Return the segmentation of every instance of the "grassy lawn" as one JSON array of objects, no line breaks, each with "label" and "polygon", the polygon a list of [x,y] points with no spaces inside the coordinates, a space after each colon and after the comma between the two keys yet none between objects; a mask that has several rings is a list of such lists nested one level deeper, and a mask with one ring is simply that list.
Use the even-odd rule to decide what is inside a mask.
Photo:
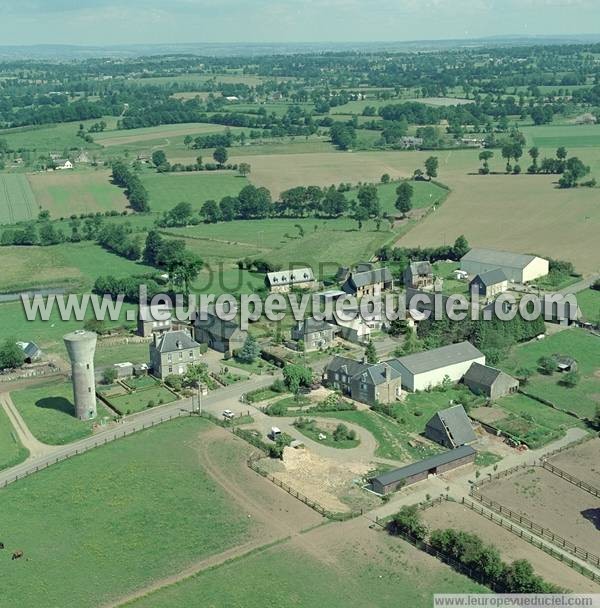
[{"label": "grassy lawn", "polygon": [[[91,435],[95,421],[79,421],[74,414],[74,406],[72,402],[72,387],[70,383],[59,381],[27,388],[11,392],[12,399],[32,433],[39,441],[52,445],[63,445]],[[96,422],[111,414],[98,402],[98,416]]]},{"label": "grassy lawn", "polygon": [[133,413],[141,411],[149,407],[157,406],[169,403],[177,400],[177,396],[163,386],[154,386],[156,387],[143,388],[127,394],[114,397],[110,397],[109,401],[115,409],[123,415],[127,415]]},{"label": "grassy lawn", "polygon": [[[211,424],[199,418],[186,418],[167,423],[96,449],[50,468],[8,487],[0,492],[0,507],[3,523],[3,540],[9,548],[21,548],[28,559],[16,564],[5,557],[0,561],[0,578],[12,581],[3,591],[3,604],[19,606],[60,606],[64,608],[85,608],[110,603],[130,591],[150,584],[157,579],[182,570],[190,563],[220,552],[248,538],[249,520],[233,506],[218,487],[201,468],[194,445]],[[65,577],[65,565],[77,564],[69,576]]]},{"label": "grassy lawn", "polygon": [[586,289],[576,294],[577,301],[586,320],[591,323],[600,323],[600,290]]},{"label": "grassy lawn", "polygon": [[[97,277],[103,274],[111,274],[117,278],[156,271],[154,268],[127,259],[107,251],[98,245],[91,242],[80,243],[66,243],[45,247],[32,246],[16,247],[2,247],[1,251],[3,268],[0,278],[0,293],[25,289],[57,286],[84,291],[89,291]],[[63,228],[66,233],[70,232],[67,222]]]},{"label": "grassy lawn", "polygon": [[3,408],[0,406],[0,470],[11,467],[25,460],[29,454],[28,450],[22,445]]},{"label": "grassy lawn", "polygon": [[491,452],[481,451],[476,454],[475,461],[476,466],[482,467],[486,467],[491,466],[502,460],[502,457],[498,455]]},{"label": "grassy lawn", "polygon": [[203,572],[175,585],[161,590],[132,603],[132,608],[178,608],[182,606],[204,606],[208,608],[227,606],[233,608],[269,608],[283,606],[287,608],[363,608],[370,605],[385,608],[408,606],[415,608],[429,608],[432,604],[432,594],[442,589],[447,593],[472,592],[485,592],[482,587],[444,567],[415,560],[412,548],[398,540],[388,537],[379,539],[374,550],[377,554],[366,558],[359,544],[355,549],[351,538],[340,544],[338,560],[345,565],[341,570],[328,561],[320,560],[287,544],[275,546],[263,551]]},{"label": "grassy lawn", "polygon": [[149,194],[151,208],[153,212],[160,212],[169,210],[181,201],[190,202],[195,210],[199,210],[205,201],[211,199],[218,201],[225,196],[236,196],[243,187],[249,183],[246,179],[238,176],[234,172],[226,171],[217,172],[177,173],[168,174],[148,173],[142,174],[142,181]]},{"label": "grassy lawn", "polygon": [[[420,209],[429,207],[434,204],[438,204],[445,199],[448,193],[446,190],[434,184],[428,182],[414,181],[409,181],[413,189],[413,209]],[[395,207],[395,202],[397,197],[396,190],[400,182],[391,182],[387,184],[379,184],[377,187],[382,212],[388,213],[390,215],[399,215],[400,213]],[[350,200],[356,199],[359,190],[352,190],[344,194]],[[374,132],[379,136],[378,132]]]},{"label": "grassy lawn", "polygon": [[97,171],[77,170],[30,174],[28,178],[39,206],[48,211],[53,219],[66,218],[73,214],[96,212],[103,212],[115,210],[121,212],[125,210],[128,204],[122,189],[111,183],[110,178],[110,172],[105,170]]},{"label": "grassy lawn", "polygon": [[391,407],[391,412],[405,430],[413,433],[420,434],[424,432],[426,423],[437,412],[452,406],[452,404],[475,404],[483,399],[478,399],[467,390],[463,388],[451,388],[447,390],[435,390],[428,392],[407,393],[404,401],[394,403]]},{"label": "grassy lawn", "polygon": [[584,330],[570,329],[557,333],[542,340],[515,347],[508,358],[499,365],[512,374],[520,367],[536,371],[538,358],[558,354],[573,356],[577,361],[581,378],[578,384],[572,388],[565,387],[559,384],[560,374],[555,372],[552,376],[545,376],[538,373],[534,374],[524,388],[527,392],[550,401],[562,410],[574,412],[581,416],[592,418],[595,413],[600,392],[600,339]]},{"label": "grassy lawn", "polygon": [[141,389],[159,386],[161,384],[157,379],[150,375],[144,375],[142,376],[136,376],[125,379],[123,382],[126,386],[132,389]]},{"label": "grassy lawn", "polygon": [[261,375],[277,368],[273,365],[259,358],[252,363],[245,363],[233,358],[224,361],[224,366],[237,368],[254,374]]},{"label": "grassy lawn", "polygon": [[[329,447],[341,449],[349,449],[357,447],[360,443],[360,438],[351,439],[347,438],[336,440],[331,429],[324,429],[319,427],[317,422],[313,420],[312,423],[309,423],[302,426],[294,425],[295,429],[301,434],[316,442]],[[318,435],[325,435],[325,439],[320,439]]]},{"label": "grassy lawn", "polygon": [[418,460],[442,451],[442,449],[430,442],[426,442],[410,445],[414,438],[409,435],[400,424],[384,416],[371,411],[362,410],[354,411],[319,413],[319,417],[333,418],[359,425],[370,431],[377,441],[378,445],[375,456],[406,462]]},{"label": "grassy lawn", "polygon": [[[63,334],[82,328],[83,323],[74,319],[62,321],[56,306],[47,322],[37,318],[33,321],[28,321],[20,301],[0,304],[0,317],[3,322],[0,326],[0,340],[11,338],[26,341],[34,341],[47,353],[54,353],[66,358],[66,351],[62,340]],[[126,361],[130,345],[125,345],[118,347],[97,348],[95,362],[99,365],[123,361],[122,356]],[[128,310],[134,310],[136,306],[129,304],[123,304],[120,320],[114,323],[107,322],[107,326],[130,326],[135,323],[126,321],[126,314]],[[117,360],[110,358],[111,354],[118,355]],[[142,360],[146,362],[148,347],[146,343],[146,357]],[[92,316],[91,311],[88,317]]]},{"label": "grassy lawn", "polygon": [[95,365],[98,367],[107,366],[116,363],[130,362],[134,364],[141,363],[147,363],[149,359],[149,343],[131,343],[108,346],[101,345],[96,349],[95,358]]}]

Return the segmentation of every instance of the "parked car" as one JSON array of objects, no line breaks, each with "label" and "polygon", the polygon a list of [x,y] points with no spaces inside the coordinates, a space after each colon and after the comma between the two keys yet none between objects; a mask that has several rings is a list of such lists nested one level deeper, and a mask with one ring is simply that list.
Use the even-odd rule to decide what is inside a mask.
[{"label": "parked car", "polygon": [[232,411],[228,409],[227,409],[222,412],[223,417],[228,420],[231,420],[235,418],[235,413]]}]

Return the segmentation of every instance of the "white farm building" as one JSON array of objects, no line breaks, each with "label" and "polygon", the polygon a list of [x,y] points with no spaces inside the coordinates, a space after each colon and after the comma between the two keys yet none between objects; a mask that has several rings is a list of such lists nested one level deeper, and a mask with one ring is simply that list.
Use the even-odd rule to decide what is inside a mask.
[{"label": "white farm building", "polygon": [[493,270],[502,270],[508,281],[518,283],[528,283],[549,273],[549,261],[531,254],[521,254],[496,250],[477,248],[473,248],[460,259],[461,270],[465,271],[472,276],[481,275]]},{"label": "white farm building", "polygon": [[474,362],[485,365],[485,355],[467,341],[450,345],[427,351],[405,356],[389,363],[401,373],[403,387],[412,392],[426,390],[440,385],[447,376],[452,382],[459,382]]}]

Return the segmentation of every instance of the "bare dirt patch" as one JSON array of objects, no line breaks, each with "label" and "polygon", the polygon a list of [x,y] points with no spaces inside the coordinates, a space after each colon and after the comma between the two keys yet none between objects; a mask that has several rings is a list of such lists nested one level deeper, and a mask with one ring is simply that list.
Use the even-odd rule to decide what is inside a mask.
[{"label": "bare dirt patch", "polygon": [[445,502],[423,512],[423,520],[432,529],[450,528],[476,534],[485,542],[493,545],[498,549],[503,560],[509,563],[516,560],[525,559],[531,563],[536,573],[544,579],[569,590],[580,593],[591,592],[598,592],[600,586],[572,569],[563,563],[518,537],[513,533],[490,521],[461,504],[449,502]]},{"label": "bare dirt patch", "polygon": [[486,497],[503,505],[591,553],[598,554],[600,545],[600,524],[597,519],[600,512],[600,500],[546,470],[539,467],[526,469],[507,478],[484,486],[482,492]]},{"label": "bare dirt patch", "polygon": [[549,459],[550,463],[570,474],[600,489],[600,438],[596,438],[585,442],[581,444],[558,454]]},{"label": "bare dirt patch", "polygon": [[318,503],[325,508],[334,512],[348,512],[352,508],[341,499],[349,494],[355,498],[353,490],[354,481],[366,475],[372,467],[365,463],[359,462],[344,462],[323,457],[308,449],[299,449],[285,448],[283,461],[277,462],[267,459],[261,460],[261,465],[268,470],[278,479],[302,494]]},{"label": "bare dirt patch", "polygon": [[472,413],[475,419],[488,424],[504,419],[507,415],[505,411],[499,408],[493,407],[476,407],[478,408],[473,408]]}]

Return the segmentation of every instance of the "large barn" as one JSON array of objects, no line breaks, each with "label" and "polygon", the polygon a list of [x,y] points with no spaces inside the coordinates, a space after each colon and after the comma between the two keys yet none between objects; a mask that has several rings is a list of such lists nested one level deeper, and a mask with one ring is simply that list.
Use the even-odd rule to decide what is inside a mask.
[{"label": "large barn", "polygon": [[388,362],[398,370],[402,378],[402,385],[410,391],[426,390],[440,385],[447,376],[452,382],[459,382],[474,362],[485,364],[485,355],[467,341],[459,343],[402,357]]},{"label": "large barn", "polygon": [[465,271],[472,276],[479,275],[494,270],[502,270],[508,281],[519,283],[528,283],[549,273],[549,261],[531,254],[521,254],[503,251],[479,248],[473,248],[460,259],[461,270]]}]

